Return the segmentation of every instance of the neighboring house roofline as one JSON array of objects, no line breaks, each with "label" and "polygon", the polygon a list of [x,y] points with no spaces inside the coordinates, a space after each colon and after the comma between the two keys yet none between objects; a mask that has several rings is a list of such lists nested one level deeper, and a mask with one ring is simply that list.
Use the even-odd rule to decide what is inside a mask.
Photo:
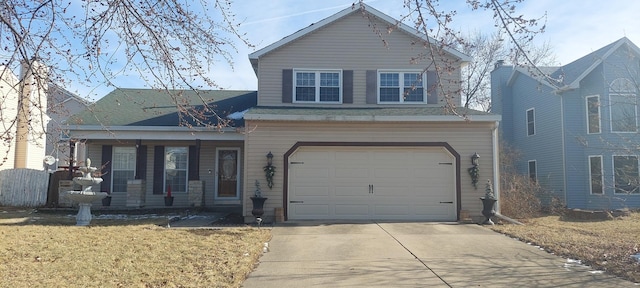
[{"label": "neighboring house roofline", "polygon": [[[258,63],[258,59],[262,56],[290,43],[326,26],[331,23],[351,14],[361,11],[361,7],[353,5],[339,12],[316,23],[314,23],[259,50],[248,55],[253,68],[257,75]],[[419,33],[416,29],[396,20],[391,17],[368,5],[363,3],[362,7],[366,12],[383,21],[396,26],[402,31],[420,39],[424,40],[426,35]],[[452,48],[445,47],[443,50],[460,59],[462,63],[468,62],[472,61],[471,57],[463,53]],[[426,37],[430,44],[437,44],[437,41],[433,37]]]},{"label": "neighboring house roofline", "polygon": [[64,100],[60,102],[55,103],[58,104],[63,104],[69,101],[74,100],[78,101],[78,102],[87,107],[92,104],[92,102],[88,100],[83,98],[76,94],[56,84],[50,82],[49,86],[54,88],[62,93],[66,96]]},{"label": "neighboring house roofline", "polygon": [[[532,78],[545,85],[553,89],[555,94],[560,94],[566,91],[578,89],[581,81],[597,68],[607,58],[623,45],[626,44],[635,52],[640,56],[640,49],[626,37],[624,37],[606,46],[580,58],[566,65],[559,67],[549,67],[557,70],[553,73],[549,73],[548,75],[562,72],[561,69],[571,69],[572,64],[585,59],[594,58],[595,60],[574,79],[568,84],[562,84],[562,78],[557,79],[558,83],[558,86],[551,85],[547,80],[533,74],[526,67],[518,66],[514,67],[507,81],[507,85],[511,86],[517,78],[520,73]],[[601,49],[607,49],[606,51],[602,51]],[[594,57],[601,54],[603,56]]]},{"label": "neighboring house roofline", "polygon": [[[604,53],[602,57],[597,58],[589,67],[583,71],[583,73],[578,76],[574,81],[566,86],[570,89],[575,89],[579,88],[579,83],[603,62],[607,58],[623,45],[626,44],[638,54],[640,55],[640,49],[632,42],[626,37],[622,37],[621,39],[617,40],[613,46],[609,50]],[[590,57],[594,53],[592,53],[580,58]]]},{"label": "neighboring house roofline", "polygon": [[558,87],[552,85],[543,79],[540,78],[542,77],[537,76],[530,72],[528,68],[523,66],[512,66],[512,72],[509,77],[507,81],[507,86],[512,86],[516,79],[519,74],[523,74],[538,81],[539,82],[553,89],[558,89]]}]

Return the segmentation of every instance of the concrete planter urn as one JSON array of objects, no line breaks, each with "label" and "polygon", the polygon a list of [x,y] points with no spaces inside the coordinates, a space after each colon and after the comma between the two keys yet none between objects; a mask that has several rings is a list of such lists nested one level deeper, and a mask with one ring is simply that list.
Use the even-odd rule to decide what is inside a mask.
[{"label": "concrete planter urn", "polygon": [[253,216],[257,218],[261,217],[264,213],[264,205],[265,201],[269,198],[261,197],[250,197],[250,200],[251,198],[253,204],[253,208],[251,212]]},{"label": "concrete planter urn", "polygon": [[490,217],[494,217],[496,213],[495,206],[497,200],[493,192],[492,187],[490,180],[488,180],[486,185],[485,192],[485,196],[480,198],[483,204],[482,214],[486,219],[482,224],[490,225],[494,224]]}]

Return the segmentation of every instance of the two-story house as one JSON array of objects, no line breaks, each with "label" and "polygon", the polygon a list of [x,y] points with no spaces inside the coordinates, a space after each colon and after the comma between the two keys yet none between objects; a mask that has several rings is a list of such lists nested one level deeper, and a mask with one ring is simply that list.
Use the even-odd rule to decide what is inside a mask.
[{"label": "two-story house", "polygon": [[[267,197],[264,218],[284,217],[289,220],[327,219],[357,219],[455,221],[466,215],[480,219],[482,207],[479,197],[484,195],[484,182],[497,180],[498,116],[450,106],[460,106],[460,68],[469,58],[453,49],[439,50],[437,59],[425,57],[436,42],[367,5],[346,9],[248,55],[258,78],[258,91],[227,95],[231,100],[251,95],[256,103],[238,102],[227,113],[243,111],[252,105],[236,128],[230,127],[223,133],[197,128],[157,126],[158,121],[165,118],[158,110],[161,94],[153,91],[124,91],[120,89],[98,101],[93,113],[104,103],[112,103],[102,127],[87,114],[81,117],[93,126],[70,125],[72,137],[87,141],[89,157],[100,162],[111,161],[112,177],[118,177],[120,163],[127,163],[131,174],[147,183],[144,190],[146,205],[159,205],[168,184],[172,183],[172,193],[182,205],[191,205],[189,180],[205,182],[202,192],[205,206],[236,204],[241,206],[246,221],[254,221],[251,212],[256,180],[261,183],[262,196]],[[113,99],[122,92],[129,94],[133,102],[146,103],[146,110],[135,114],[146,119],[119,121],[119,109],[130,111],[128,107],[117,107]],[[474,188],[468,169],[473,155],[480,155],[478,188]],[[275,170],[272,187],[268,187],[264,168],[269,154],[273,155]],[[192,174],[192,169],[197,170],[176,188],[172,173]],[[129,195],[125,185],[112,179],[112,192]],[[176,172],[172,165],[174,155],[182,155],[177,163],[183,170]],[[436,74],[436,67],[447,67],[446,72]],[[147,94],[155,94],[141,102],[140,97]],[[220,97],[221,91],[213,91],[211,96]],[[156,118],[149,117],[156,110]]]},{"label": "two-story house", "polygon": [[544,188],[552,192],[570,208],[593,209],[640,208],[640,197],[638,163],[639,151],[637,102],[640,61],[640,51],[637,46],[625,37],[561,67],[542,67],[543,72],[549,76],[544,78],[536,71],[521,67],[498,65],[492,73],[492,111],[502,115],[501,134],[504,140],[520,152],[521,157],[517,164],[518,172],[525,173]]}]

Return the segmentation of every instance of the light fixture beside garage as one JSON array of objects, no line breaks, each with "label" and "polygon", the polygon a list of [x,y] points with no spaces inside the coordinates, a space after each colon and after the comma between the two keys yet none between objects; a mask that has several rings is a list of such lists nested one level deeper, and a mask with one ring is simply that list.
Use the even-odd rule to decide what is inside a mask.
[{"label": "light fixture beside garage", "polygon": [[270,150],[269,152],[266,156],[267,160],[267,165],[263,167],[265,174],[265,175],[267,182],[267,186],[271,189],[273,186],[273,178],[275,174],[275,166],[272,165],[274,156]]},{"label": "light fixture beside garage", "polygon": [[479,160],[480,156],[476,151],[471,157],[472,168],[471,166],[468,170],[472,180],[472,184],[476,190],[479,177]]}]

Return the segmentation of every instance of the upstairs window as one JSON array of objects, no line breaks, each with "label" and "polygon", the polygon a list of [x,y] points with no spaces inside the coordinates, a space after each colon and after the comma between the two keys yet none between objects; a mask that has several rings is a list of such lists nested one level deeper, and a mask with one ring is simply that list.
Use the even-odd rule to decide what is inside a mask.
[{"label": "upstairs window", "polygon": [[527,135],[530,136],[535,135],[535,116],[534,109],[532,108],[526,111],[527,131]]},{"label": "upstairs window", "polygon": [[588,131],[588,134],[595,134],[601,132],[600,127],[601,122],[600,117],[600,105],[599,96],[590,96],[586,98],[586,99]]},{"label": "upstairs window", "polygon": [[419,72],[404,72],[382,71],[378,75],[379,98],[378,96],[379,103],[425,103],[425,90],[424,88],[426,81],[424,74]]},{"label": "upstairs window", "polygon": [[611,128],[612,132],[637,132],[637,105],[635,88],[629,79],[621,78],[613,80],[610,86],[609,100],[610,102]]},{"label": "upstairs window", "polygon": [[294,81],[295,85],[294,89],[294,102],[310,102],[333,103],[342,103],[341,86],[341,71],[337,70],[320,70],[316,71],[308,70],[295,70],[294,77]]}]

